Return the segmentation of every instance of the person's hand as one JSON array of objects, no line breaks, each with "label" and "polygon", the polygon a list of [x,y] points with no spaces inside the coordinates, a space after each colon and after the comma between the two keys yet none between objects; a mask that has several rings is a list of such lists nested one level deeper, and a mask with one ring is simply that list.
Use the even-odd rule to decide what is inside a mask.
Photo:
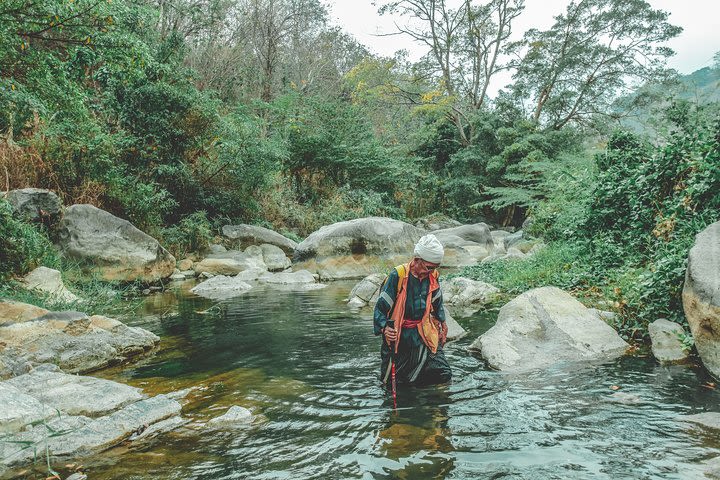
[{"label": "person's hand", "polygon": [[439,336],[440,346],[444,346],[447,341],[447,338],[448,328],[445,322],[439,322],[440,324],[439,332]]},{"label": "person's hand", "polygon": [[384,331],[384,335],[386,343],[390,345],[397,340],[397,334],[396,330],[392,327],[385,327]]}]

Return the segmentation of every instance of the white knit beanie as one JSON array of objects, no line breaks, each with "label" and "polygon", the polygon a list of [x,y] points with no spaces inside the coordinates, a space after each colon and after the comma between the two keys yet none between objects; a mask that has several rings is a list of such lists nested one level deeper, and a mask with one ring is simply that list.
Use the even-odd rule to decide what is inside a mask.
[{"label": "white knit beanie", "polygon": [[414,255],[428,262],[439,264],[441,263],[444,255],[444,248],[438,239],[432,234],[427,234],[421,238],[416,245],[414,251]]}]

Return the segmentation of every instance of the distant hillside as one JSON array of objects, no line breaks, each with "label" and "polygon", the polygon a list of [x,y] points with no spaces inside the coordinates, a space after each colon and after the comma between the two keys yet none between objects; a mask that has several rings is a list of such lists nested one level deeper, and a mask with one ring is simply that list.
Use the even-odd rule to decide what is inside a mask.
[{"label": "distant hillside", "polygon": [[657,133],[655,122],[663,111],[670,105],[671,99],[682,99],[698,105],[706,105],[720,102],[720,68],[712,67],[705,67],[687,75],[681,75],[662,83],[645,85],[638,92],[618,99],[614,107],[620,116],[628,115],[619,122],[624,127],[653,136]]}]

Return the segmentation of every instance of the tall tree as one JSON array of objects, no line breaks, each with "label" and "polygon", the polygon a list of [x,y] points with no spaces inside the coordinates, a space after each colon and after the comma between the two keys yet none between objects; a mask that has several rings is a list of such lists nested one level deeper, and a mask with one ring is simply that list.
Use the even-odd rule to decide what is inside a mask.
[{"label": "tall tree", "polygon": [[458,8],[449,8],[447,0],[401,0],[385,3],[379,10],[381,14],[392,13],[406,18],[407,24],[397,26],[397,34],[407,35],[428,49],[421,65],[426,77],[435,78],[444,94],[450,99],[448,117],[456,127],[463,144],[470,145],[474,137],[472,117],[485,106],[489,84],[497,73],[510,66],[502,61],[509,50],[512,21],[524,10],[524,0],[490,0],[478,6],[470,0],[464,0]]},{"label": "tall tree", "polygon": [[555,17],[555,24],[545,32],[534,29],[527,32],[522,43],[527,50],[515,74],[515,92],[522,98],[532,102],[531,113],[534,120],[554,129],[559,129],[571,122],[582,124],[594,116],[609,112],[612,100],[619,94],[626,92],[634,80],[647,81],[662,72],[666,59],[675,53],[662,44],[680,33],[682,29],[669,23],[667,11],[655,10],[644,0],[575,0],[568,5],[565,13]]}]

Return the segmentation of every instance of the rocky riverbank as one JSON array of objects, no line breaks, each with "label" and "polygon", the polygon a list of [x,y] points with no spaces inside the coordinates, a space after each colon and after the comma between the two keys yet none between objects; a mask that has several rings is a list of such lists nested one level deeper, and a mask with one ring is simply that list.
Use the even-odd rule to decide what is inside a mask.
[{"label": "rocky riverbank", "polygon": [[[29,189],[13,192],[17,214],[33,218],[33,212],[52,211],[58,252],[79,264],[88,275],[96,275],[105,280],[144,282],[146,295],[163,289],[171,282],[194,281],[191,293],[217,302],[247,294],[260,286],[278,290],[316,290],[335,280],[360,279],[347,296],[348,307],[353,310],[371,308],[389,268],[408,261],[418,238],[431,230],[445,246],[445,267],[463,267],[502,260],[523,261],[545,248],[542,242],[523,233],[494,230],[484,223],[465,225],[449,220],[411,224],[383,217],[361,218],[325,226],[298,243],[269,229],[247,225],[227,225],[210,249],[176,260],[160,243],[128,222],[90,205],[73,205],[64,210],[51,192]],[[12,466],[32,460],[30,445],[42,444],[51,455],[66,458],[99,452],[131,438],[176,427],[182,423],[177,395],[148,396],[133,387],[90,377],[77,376],[152,354],[160,339],[151,332],[105,316],[73,311],[53,311],[9,300],[0,302],[0,387],[0,397],[10,406],[0,417],[0,430],[7,440],[0,451],[1,465]],[[546,368],[557,363],[607,360],[624,354],[628,346],[609,325],[615,314],[586,308],[569,293],[550,285],[526,292],[507,302],[500,310],[496,324],[471,344],[468,351],[483,358],[490,368],[516,372]],[[720,285],[717,280],[720,269],[720,222],[699,234],[691,252],[683,296],[686,314],[702,360],[711,373],[718,376],[720,341],[715,334],[720,317]],[[453,317],[469,316],[502,298],[503,291],[488,283],[453,275],[442,278],[451,342],[467,333]],[[21,287],[82,310],[84,299],[63,284],[61,272],[41,266],[20,280]],[[687,356],[682,326],[660,319],[651,326],[652,350],[659,362],[683,362]],[[246,411],[232,411],[227,418],[247,418]]]}]

